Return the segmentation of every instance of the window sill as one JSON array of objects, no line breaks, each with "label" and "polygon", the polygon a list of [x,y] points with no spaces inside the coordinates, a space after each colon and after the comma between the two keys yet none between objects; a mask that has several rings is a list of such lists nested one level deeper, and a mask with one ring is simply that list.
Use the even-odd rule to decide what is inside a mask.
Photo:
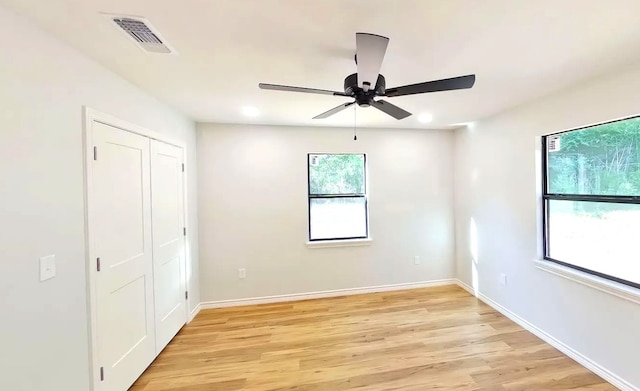
[{"label": "window sill", "polygon": [[549,261],[537,259],[533,261],[538,269],[554,274],[610,294],[635,303],[640,305],[640,290],[600,277]]},{"label": "window sill", "polygon": [[356,239],[334,240],[330,240],[310,241],[306,242],[307,248],[320,248],[341,247],[364,246],[371,245],[373,239],[369,238],[364,239]]}]

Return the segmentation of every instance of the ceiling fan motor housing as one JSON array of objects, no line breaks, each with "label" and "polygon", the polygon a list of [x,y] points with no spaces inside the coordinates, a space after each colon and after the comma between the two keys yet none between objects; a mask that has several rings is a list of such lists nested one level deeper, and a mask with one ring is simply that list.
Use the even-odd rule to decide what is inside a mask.
[{"label": "ceiling fan motor housing", "polygon": [[354,73],[346,77],[344,81],[344,90],[346,94],[354,97],[359,106],[364,107],[370,106],[375,96],[384,96],[386,85],[385,79],[383,75],[379,75],[374,89],[370,89],[366,92],[358,86],[358,74]]}]

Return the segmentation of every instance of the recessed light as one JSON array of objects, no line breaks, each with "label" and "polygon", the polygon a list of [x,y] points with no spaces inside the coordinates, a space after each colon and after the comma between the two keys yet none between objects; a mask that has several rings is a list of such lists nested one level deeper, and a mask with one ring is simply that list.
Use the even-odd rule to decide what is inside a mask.
[{"label": "recessed light", "polygon": [[260,114],[259,110],[255,107],[251,106],[245,106],[242,108],[242,112],[245,116],[250,117],[256,117]]},{"label": "recessed light", "polygon": [[433,120],[433,116],[431,114],[427,113],[423,113],[418,116],[418,121],[422,123],[428,123],[432,121]]},{"label": "recessed light", "polygon": [[470,128],[474,126],[476,124],[473,122],[462,122],[458,123],[455,123],[450,125],[450,126],[455,127],[468,127]]}]

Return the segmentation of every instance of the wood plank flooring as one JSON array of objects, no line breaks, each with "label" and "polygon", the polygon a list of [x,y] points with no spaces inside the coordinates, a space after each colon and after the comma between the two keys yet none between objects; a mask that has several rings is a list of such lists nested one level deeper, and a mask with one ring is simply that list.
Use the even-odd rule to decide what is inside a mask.
[{"label": "wood plank flooring", "polygon": [[129,391],[231,391],[236,390],[267,391],[334,391],[351,390],[370,391],[395,390],[615,390],[614,387],[456,286],[421,289],[202,311],[193,322],[185,326]]}]

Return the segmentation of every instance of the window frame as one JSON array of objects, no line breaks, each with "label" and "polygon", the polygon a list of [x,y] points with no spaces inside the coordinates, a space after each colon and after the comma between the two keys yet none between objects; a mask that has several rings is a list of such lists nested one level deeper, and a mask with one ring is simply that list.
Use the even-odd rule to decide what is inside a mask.
[{"label": "window frame", "polygon": [[[307,153],[307,182],[308,214],[308,240],[310,243],[323,242],[340,241],[361,240],[370,239],[369,230],[369,217],[368,198],[367,163],[367,153]],[[321,238],[313,239],[311,236],[311,207],[312,199],[334,199],[336,198],[364,198],[365,216],[365,236],[344,237],[330,238]],[[363,178],[364,193],[326,194],[311,194],[310,183],[310,157],[313,155],[363,155],[363,170],[364,180]]]},{"label": "window frame", "polygon": [[548,179],[548,163],[549,153],[547,139],[551,137],[576,131],[580,131],[595,127],[618,122],[640,118],[639,115],[618,119],[561,131],[544,135],[541,137],[542,147],[542,221],[542,251],[543,259],[567,267],[608,280],[638,289],[640,289],[640,283],[630,281],[576,265],[553,258],[549,256],[550,212],[549,204],[552,200],[607,203],[622,204],[636,204],[640,205],[640,196],[599,195],[583,194],[572,194],[550,193]]}]

